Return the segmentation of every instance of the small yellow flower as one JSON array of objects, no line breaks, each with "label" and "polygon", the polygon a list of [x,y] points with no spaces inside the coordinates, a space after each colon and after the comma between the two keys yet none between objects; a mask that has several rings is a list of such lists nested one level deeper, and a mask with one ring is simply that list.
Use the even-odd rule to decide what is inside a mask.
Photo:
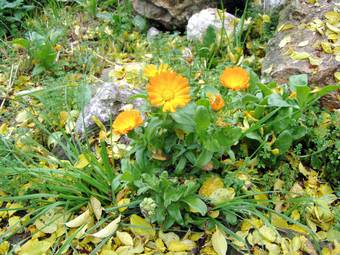
[{"label": "small yellow flower", "polygon": [[142,116],[140,112],[136,110],[129,110],[127,111],[121,112],[116,118],[112,125],[114,133],[122,135],[127,133],[137,127],[141,125],[143,122]]},{"label": "small yellow flower", "polygon": [[210,103],[210,104],[212,108],[214,111],[218,111],[222,109],[223,108],[225,104],[224,100],[221,95],[214,95],[210,94],[208,95]]},{"label": "small yellow flower", "polygon": [[230,68],[225,68],[220,78],[220,81],[224,87],[229,88],[229,89],[238,91],[239,90],[246,90],[249,86],[249,76],[248,72],[244,69],[240,67],[228,67]]},{"label": "small yellow flower", "polygon": [[143,73],[145,77],[149,79],[163,72],[171,71],[170,67],[166,64],[161,64],[158,69],[157,66],[153,64],[148,64],[144,69]]},{"label": "small yellow flower", "polygon": [[174,72],[161,72],[161,73],[151,78],[149,83],[147,87],[147,92],[149,101],[151,105],[158,107],[162,107],[164,112],[176,112],[176,109],[186,106],[190,100],[190,94],[189,84],[188,80],[184,77]]}]

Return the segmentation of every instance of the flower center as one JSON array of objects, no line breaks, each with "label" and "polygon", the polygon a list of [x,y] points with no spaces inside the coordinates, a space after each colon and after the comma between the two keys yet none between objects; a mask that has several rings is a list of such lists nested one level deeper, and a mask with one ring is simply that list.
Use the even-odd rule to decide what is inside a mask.
[{"label": "flower center", "polygon": [[174,97],[174,92],[170,90],[165,90],[164,92],[163,90],[162,97],[164,101],[169,101],[173,99]]}]

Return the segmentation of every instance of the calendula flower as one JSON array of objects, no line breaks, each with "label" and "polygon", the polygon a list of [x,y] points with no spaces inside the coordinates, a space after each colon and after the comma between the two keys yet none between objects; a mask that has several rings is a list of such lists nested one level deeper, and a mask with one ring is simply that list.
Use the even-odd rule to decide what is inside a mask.
[{"label": "calendula flower", "polygon": [[157,66],[153,64],[148,64],[144,69],[143,73],[145,77],[149,79],[163,72],[171,71],[170,67],[166,64],[161,64],[158,68]]},{"label": "calendula flower", "polygon": [[248,88],[249,86],[249,76],[248,72],[244,69],[240,67],[228,67],[230,68],[225,68],[220,78],[220,81],[224,87],[234,90],[244,90]]},{"label": "calendula flower", "polygon": [[158,107],[162,107],[164,112],[175,112],[177,108],[185,107],[189,103],[190,99],[190,94],[189,84],[188,80],[184,77],[174,72],[163,72],[158,75],[151,78],[149,83],[147,87],[148,98],[151,105]]},{"label": "calendula flower", "polygon": [[208,95],[210,103],[210,104],[212,108],[214,111],[218,111],[222,109],[224,106],[225,105],[224,100],[221,95],[214,95],[210,94]]},{"label": "calendula flower", "polygon": [[122,135],[125,134],[139,126],[143,123],[143,121],[141,113],[137,110],[130,110],[122,112],[116,117],[116,118],[114,122],[113,123],[113,129],[114,133]]}]

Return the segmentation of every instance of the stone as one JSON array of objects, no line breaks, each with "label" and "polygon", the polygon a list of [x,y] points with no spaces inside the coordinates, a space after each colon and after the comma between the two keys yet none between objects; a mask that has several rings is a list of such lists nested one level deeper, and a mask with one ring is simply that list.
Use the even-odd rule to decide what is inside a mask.
[{"label": "stone", "polygon": [[184,28],[187,23],[188,19],[195,13],[199,11],[208,7],[215,7],[219,1],[203,0],[133,0],[132,2],[134,10],[139,14],[147,18],[158,22],[162,24],[165,28],[169,29],[180,28]]},{"label": "stone", "polygon": [[148,29],[147,34],[147,40],[150,41],[151,41],[158,36],[161,32],[161,31],[154,27],[152,27]]},{"label": "stone", "polygon": [[142,67],[140,63],[128,63],[124,65],[117,64],[112,68],[104,69],[100,78],[101,82],[92,86],[92,96],[89,102],[81,113],[76,123],[76,132],[82,134],[87,130],[91,132],[96,126],[92,119],[92,116],[96,116],[103,124],[109,124],[126,106],[131,104],[133,108],[140,109],[144,103],[142,99],[135,99],[131,100],[130,98],[135,95],[142,92],[129,83],[124,79],[119,80],[111,75],[118,70],[123,69],[127,72],[130,71],[140,71]]},{"label": "stone", "polygon": [[[266,80],[275,80],[280,84],[287,83],[289,76],[296,74],[308,73],[309,83],[312,87],[320,87],[331,84],[336,84],[335,73],[340,71],[340,59],[338,45],[340,36],[339,29],[339,20],[335,21],[338,25],[329,23],[334,21],[327,20],[325,14],[329,12],[333,12],[335,8],[335,2],[326,0],[319,0],[317,5],[302,0],[298,1],[293,0],[280,13],[280,19],[276,35],[269,41],[262,67],[262,77]],[[322,100],[322,105],[328,108],[333,109],[340,108],[339,93],[335,92],[325,96]]]},{"label": "stone", "polygon": [[[202,41],[203,37],[209,26],[213,27],[217,35],[221,31],[223,26],[228,35],[231,35],[233,33],[237,20],[237,18],[231,14],[224,12],[224,15],[222,15],[222,12],[215,8],[209,8],[201,11],[195,14],[189,19],[187,27],[187,40]],[[222,20],[224,18],[224,26]]]},{"label": "stone", "polygon": [[287,0],[263,0],[262,5],[265,12],[269,12],[276,8],[278,8],[286,4]]}]

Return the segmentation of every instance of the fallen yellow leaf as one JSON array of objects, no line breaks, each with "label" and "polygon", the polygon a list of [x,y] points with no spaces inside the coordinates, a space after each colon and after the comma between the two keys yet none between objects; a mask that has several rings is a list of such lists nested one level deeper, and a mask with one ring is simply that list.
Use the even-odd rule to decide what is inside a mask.
[{"label": "fallen yellow leaf", "polygon": [[171,252],[180,252],[189,251],[196,247],[196,243],[190,240],[182,240],[180,241],[171,241],[168,247],[168,250]]},{"label": "fallen yellow leaf", "polygon": [[227,251],[228,247],[227,241],[224,235],[218,227],[216,227],[216,229],[211,239],[212,245],[214,249],[218,255],[225,255]]},{"label": "fallen yellow leaf", "polygon": [[41,255],[46,254],[52,245],[54,243],[51,243],[47,241],[40,241],[36,239],[32,239],[28,241],[25,244],[19,248],[18,255]]},{"label": "fallen yellow leaf", "polygon": [[117,236],[121,242],[125,245],[129,246],[133,246],[133,240],[130,234],[126,232],[123,232],[117,231]]},{"label": "fallen yellow leaf", "polygon": [[90,212],[91,211],[87,210],[86,211],[74,219],[64,224],[68,227],[71,228],[75,228],[80,226],[88,222],[90,217]]},{"label": "fallen yellow leaf", "polygon": [[75,168],[82,169],[86,167],[90,163],[84,154],[80,154],[78,158],[78,160],[74,166]]},{"label": "fallen yellow leaf", "polygon": [[220,188],[223,188],[224,186],[223,180],[220,177],[216,176],[212,176],[205,180],[201,187],[199,191],[199,193],[201,196],[208,197],[215,191]]},{"label": "fallen yellow leaf", "polygon": [[154,229],[152,225],[143,218],[135,214],[134,214],[130,216],[130,225],[131,223],[130,230],[136,235],[141,235],[146,237],[150,239],[154,238],[155,234],[156,234]]},{"label": "fallen yellow leaf", "polygon": [[99,231],[91,235],[94,237],[102,239],[108,237],[114,233],[116,231],[121,220],[121,214],[119,217],[114,220],[105,227]]}]

